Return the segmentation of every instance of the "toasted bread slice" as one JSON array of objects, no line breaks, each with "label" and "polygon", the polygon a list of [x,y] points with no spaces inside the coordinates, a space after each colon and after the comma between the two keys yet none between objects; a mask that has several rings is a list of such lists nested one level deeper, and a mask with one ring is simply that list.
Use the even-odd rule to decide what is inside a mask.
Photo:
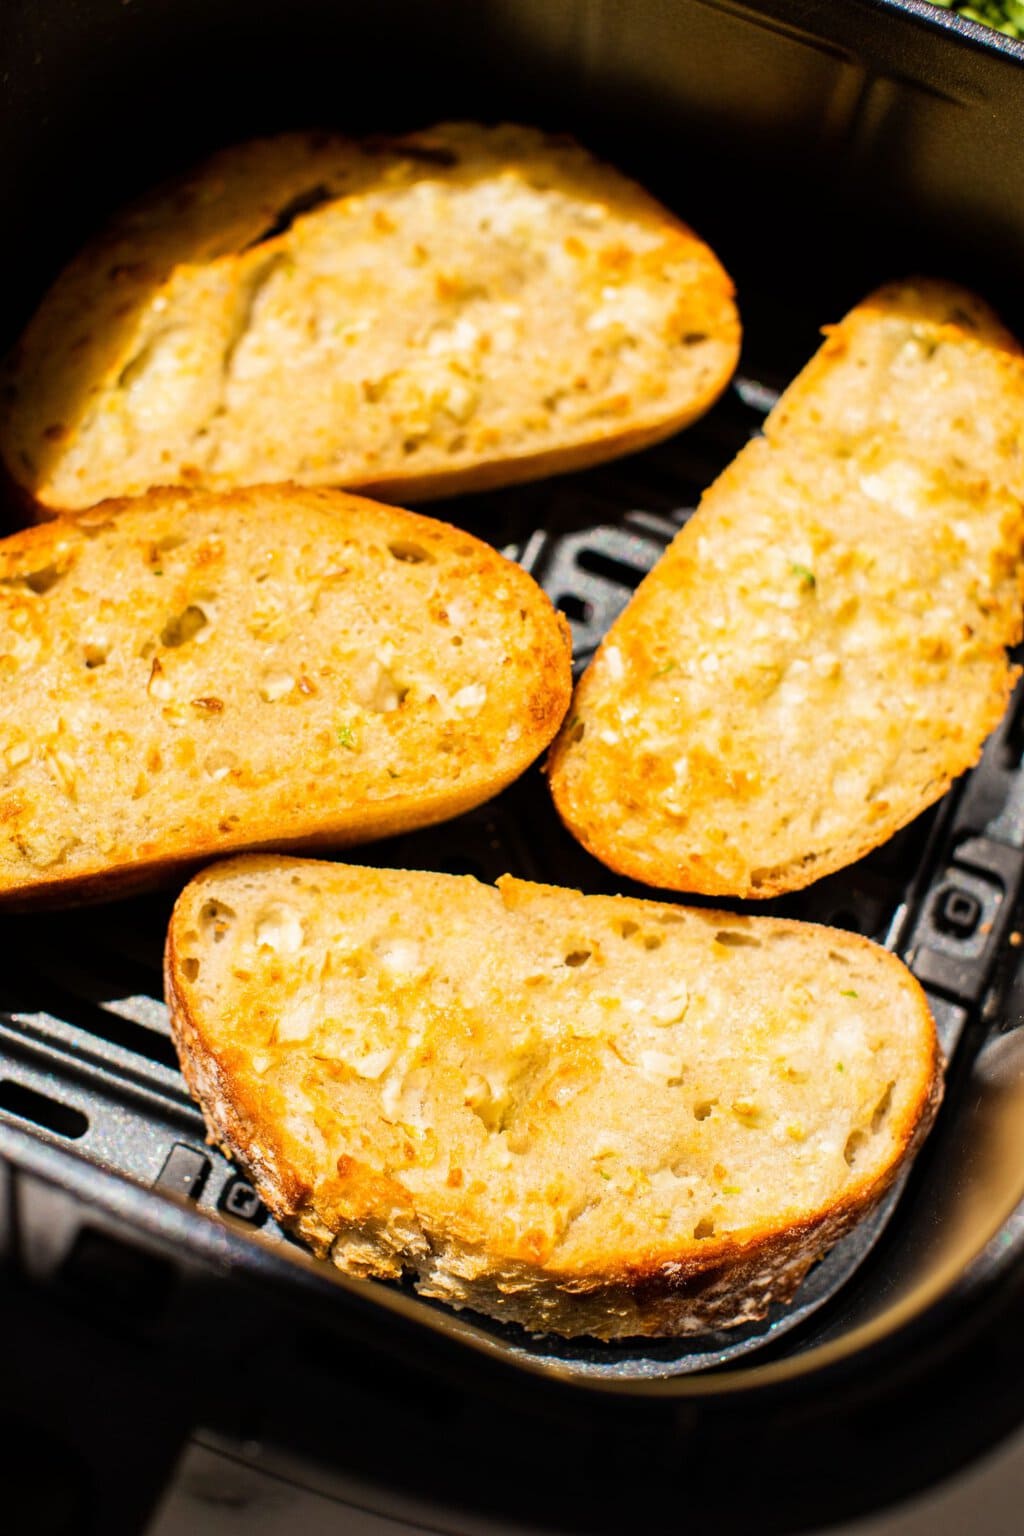
[{"label": "toasted bread slice", "polygon": [[489,547],[446,524],[333,491],[272,487],[225,495],[166,491],[47,524],[0,541],[0,900],[111,894],[165,866],[251,845],[350,844],[451,817],[490,797],[521,773],[550,740],[567,706],[570,685],[568,628],[532,579]]},{"label": "toasted bread slice", "polygon": [[762,898],[799,887],[859,858],[925,809],[971,764],[1003,713],[1015,676],[1005,650],[1021,637],[1024,468],[1024,361],[1016,344],[978,299],[939,282],[885,287],[846,317],[769,416],[763,438],[751,442],[714,485],[612,629],[583,679],[550,761],[551,789],[565,823],[593,854],[618,871],[659,887]]},{"label": "toasted bread slice", "polygon": [[220,488],[279,481],[358,487],[395,500],[420,499],[517,481],[599,461],[665,437],[706,411],[726,384],[738,359],[739,329],[730,280],[709,248],[641,189],[567,140],[526,128],[449,124],[388,142],[293,134],[228,148],[181,183],[161,189],[123,214],[60,276],[27,329],[10,369],[11,406],[0,434],[0,447],[13,478],[47,508],[73,509],[168,483]]},{"label": "toasted bread slice", "polygon": [[256,855],[207,869],[179,897],[166,949],[166,987],[181,1064],[215,1140],[240,1159],[274,1214],[350,1274],[394,1278],[411,1271],[421,1293],[547,1332],[597,1335],[678,1334],[748,1322],[792,1295],[806,1269],[878,1201],[927,1127],[941,1092],[934,1026],[918,984],[896,959],[858,936],[780,920],[748,918],[539,886],[504,877],[495,889],[466,877],[386,871]]}]

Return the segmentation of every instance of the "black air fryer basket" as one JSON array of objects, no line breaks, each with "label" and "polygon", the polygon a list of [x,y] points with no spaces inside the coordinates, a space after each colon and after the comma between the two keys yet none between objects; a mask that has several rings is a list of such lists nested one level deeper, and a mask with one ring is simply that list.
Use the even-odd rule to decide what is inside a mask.
[{"label": "black air fryer basket", "polygon": [[[942,802],[863,862],[762,909],[858,930],[906,958],[926,989],[950,1063],[945,1104],[914,1169],[876,1214],[811,1271],[793,1302],[757,1324],[692,1340],[603,1344],[548,1339],[419,1300],[410,1288],[350,1281],[310,1259],[275,1227],[242,1174],[209,1147],[177,1067],[161,996],[160,957],[173,891],[80,912],[3,917],[0,977],[0,1232],[12,1392],[4,1409],[15,1508],[33,1512],[11,1530],[134,1529],[187,1431],[200,1424],[239,1454],[244,1443],[315,1480],[345,1478],[365,1502],[469,1532],[488,1514],[534,1529],[622,1530],[624,1518],[657,1522],[681,1500],[723,1532],[748,1530],[751,1490],[758,1489],[758,1530],[792,1530],[865,1508],[945,1474],[1015,1422],[1024,1275],[1024,955],[1017,923],[1024,863],[1024,695],[1018,695],[976,768]],[[450,117],[518,119],[572,132],[647,185],[710,241],[736,280],[746,339],[738,377],[709,417],[661,447],[599,469],[432,507],[522,561],[571,621],[578,669],[714,477],[749,437],[816,343],[817,332],[880,281],[920,271],[961,281],[980,292],[1024,336],[1017,275],[1024,267],[1023,46],[925,3],[743,4],[674,0],[352,5],[270,0],[8,0],[0,49],[4,79],[5,339],[12,339],[56,269],[117,203],[221,143],[294,125],[391,132]],[[536,879],[593,890],[645,894],[594,862],[561,828],[537,768],[493,803],[453,823],[348,854],[362,863]],[[955,1435],[942,1432],[937,1414],[955,1400],[965,1407]],[[109,1477],[111,1433],[118,1435],[120,1475]],[[63,1460],[62,1493],[41,1471]],[[852,1457],[870,1472],[840,1480]],[[557,1493],[535,1491],[557,1471]]]}]

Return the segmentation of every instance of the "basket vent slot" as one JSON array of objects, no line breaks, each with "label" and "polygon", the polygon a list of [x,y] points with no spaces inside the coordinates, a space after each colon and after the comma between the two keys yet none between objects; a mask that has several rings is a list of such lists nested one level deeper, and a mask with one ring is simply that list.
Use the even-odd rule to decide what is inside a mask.
[{"label": "basket vent slot", "polygon": [[0,1109],[52,1132],[72,1140],[80,1139],[89,1130],[89,1120],[82,1111],[10,1079],[5,1079],[0,1082]]},{"label": "basket vent slot", "polygon": [[606,579],[626,589],[633,590],[647,573],[651,566],[650,560],[642,560],[635,564],[624,558],[618,558],[599,549],[583,548],[578,554],[577,563],[583,570]]},{"label": "basket vent slot", "polygon": [[588,624],[593,616],[593,608],[591,604],[574,593],[568,592],[559,595],[555,602],[554,606],[563,612],[569,620],[582,624]]}]

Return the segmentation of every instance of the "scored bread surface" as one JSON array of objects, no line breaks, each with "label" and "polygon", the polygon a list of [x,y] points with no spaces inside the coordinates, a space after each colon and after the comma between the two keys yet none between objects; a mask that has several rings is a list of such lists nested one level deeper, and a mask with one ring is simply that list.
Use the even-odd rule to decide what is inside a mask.
[{"label": "scored bread surface", "polygon": [[1005,651],[1020,638],[1024,533],[1024,360],[1017,345],[980,300],[946,284],[920,281],[883,288],[846,317],[768,417],[763,437],[748,444],[714,485],[609,633],[582,681],[549,761],[551,791],[565,823],[590,851],[613,868],[654,886],[762,898],[800,887],[870,851],[938,798],[979,756],[983,742],[1001,718],[1017,673]]},{"label": "scored bread surface", "polygon": [[750,1321],[791,1296],[807,1268],[874,1206],[927,1128],[942,1091],[935,1031],[920,987],[897,959],[858,936],[811,926],[561,890],[503,877],[496,889],[466,877],[369,869],[256,855],[213,866],[184,889],[171,920],[166,953],[166,991],[181,1064],[214,1139],[240,1160],[275,1215],[351,1275],[396,1278],[410,1272],[420,1293],[544,1331],[573,1335],[681,1334]]},{"label": "scored bread surface", "polygon": [[509,125],[492,128],[460,123],[390,140],[355,141],[324,134],[291,134],[228,148],[186,178],[127,209],[57,279],[12,356],[0,446],[12,477],[46,509],[71,509],[160,485],[194,484],[217,488],[282,480],[357,487],[401,501],[496,485],[598,461],[662,438],[704,413],[727,383],[738,357],[739,329],[730,280],[709,248],[642,190],[565,138]]},{"label": "scored bread surface", "polygon": [[167,491],[42,525],[0,541],[0,899],[104,894],[166,866],[245,846],[356,843],[453,816],[491,797],[522,772],[550,740],[565,710],[571,685],[567,627],[530,577],[487,545],[441,522],[330,490],[270,487],[223,495]]}]

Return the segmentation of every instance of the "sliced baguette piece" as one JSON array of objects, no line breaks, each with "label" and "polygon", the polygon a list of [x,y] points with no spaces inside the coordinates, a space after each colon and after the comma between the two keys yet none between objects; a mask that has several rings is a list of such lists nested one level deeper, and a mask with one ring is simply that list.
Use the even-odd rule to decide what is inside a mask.
[{"label": "sliced baguette piece", "polygon": [[731,282],[709,247],[637,186],[566,138],[523,127],[454,123],[388,141],[296,133],[227,148],[183,181],[155,192],[119,216],[59,277],[24,334],[9,370],[10,407],[0,430],[0,447],[13,478],[47,509],[73,509],[161,485],[194,484],[212,488],[281,481],[358,487],[391,500],[418,500],[551,474],[631,451],[672,433],[709,409],[736,367],[740,335]]},{"label": "sliced baguette piece", "polygon": [[371,869],[253,855],[213,866],[191,881],[175,905],[166,948],[166,992],[182,1068],[216,1142],[241,1161],[274,1214],[350,1275],[393,1278],[411,1273],[421,1294],[543,1331],[608,1339],[639,1334],[683,1334],[749,1322],[792,1295],[809,1265],[858,1222],[891,1184],[928,1127],[942,1092],[936,1034],[920,987],[897,959],[858,936],[777,919],[740,917],[622,898],[591,896],[503,877],[495,890],[468,877]]},{"label": "sliced baguette piece", "polygon": [[487,545],[441,522],[334,491],[273,487],[226,494],[165,491],[39,526],[0,542],[0,902],[113,895],[174,865],[242,847],[351,844],[449,818],[489,798],[520,774],[551,739],[567,705],[571,686],[568,628],[530,577]]},{"label": "sliced baguette piece", "polygon": [[885,287],[848,315],[769,415],[764,436],[750,443],[714,485],[607,636],[585,676],[549,761],[551,790],[564,822],[588,850],[616,870],[652,885],[713,894],[767,897],[800,887],[867,854],[934,801],[972,764],[1003,713],[1017,672],[1005,650],[1020,638],[1024,536],[1024,361],[1017,345],[980,300],[945,283],[919,281]]}]

